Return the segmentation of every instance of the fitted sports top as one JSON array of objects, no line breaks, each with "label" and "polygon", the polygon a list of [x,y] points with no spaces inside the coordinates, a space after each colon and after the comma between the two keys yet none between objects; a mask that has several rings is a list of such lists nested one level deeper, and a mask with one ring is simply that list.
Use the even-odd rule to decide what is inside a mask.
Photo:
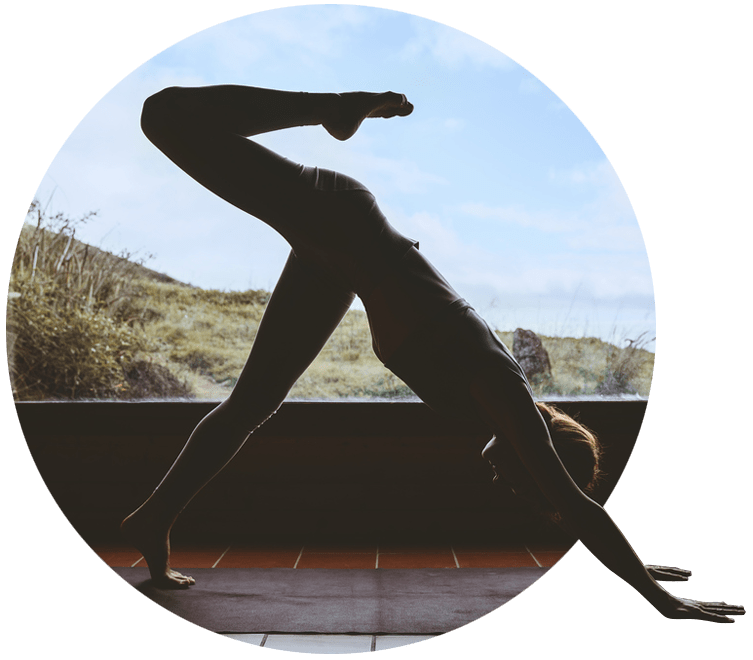
[{"label": "fitted sports top", "polygon": [[355,179],[330,170],[300,166],[300,176],[305,188],[311,191],[298,201],[304,204],[312,222],[298,222],[285,234],[297,255],[306,262],[314,262],[334,277],[338,278],[362,299],[368,316],[375,354],[384,363],[409,336],[427,324],[449,305],[462,298],[436,269],[418,250],[418,242],[404,236],[393,227],[379,209],[373,194]]}]

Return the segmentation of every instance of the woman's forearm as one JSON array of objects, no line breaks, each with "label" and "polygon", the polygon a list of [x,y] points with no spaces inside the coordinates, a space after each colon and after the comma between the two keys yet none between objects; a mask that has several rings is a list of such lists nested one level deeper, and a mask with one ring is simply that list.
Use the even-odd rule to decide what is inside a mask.
[{"label": "woman's forearm", "polygon": [[601,563],[643,595],[655,608],[664,613],[674,597],[653,579],[620,530],[605,510],[598,504],[588,498],[585,499],[570,510],[560,511],[564,527],[577,537]]},{"label": "woman's forearm", "polygon": [[521,386],[498,393],[496,399],[500,400],[505,395],[508,405],[491,408],[494,392],[488,389],[476,391],[477,399],[492,411],[491,418],[499,435],[508,439],[520,459],[554,510],[559,513],[564,528],[580,540],[605,566],[632,586],[659,610],[665,613],[672,598],[650,575],[619,529],[604,509],[580,490],[566,470],[554,448],[547,426],[526,389]]}]

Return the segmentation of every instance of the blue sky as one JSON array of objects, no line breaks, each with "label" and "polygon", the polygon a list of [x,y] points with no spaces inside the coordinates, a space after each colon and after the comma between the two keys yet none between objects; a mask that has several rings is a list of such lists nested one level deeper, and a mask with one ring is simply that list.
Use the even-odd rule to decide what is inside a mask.
[{"label": "blue sky", "polygon": [[417,108],[409,119],[367,121],[356,136],[344,144],[333,140],[322,129],[310,127],[261,136],[258,140],[297,162],[340,170],[364,182],[375,194],[384,212],[399,230],[420,241],[421,248],[457,288],[496,328],[507,330],[522,326],[547,334],[599,336],[616,341],[655,331],[652,282],[646,253],[636,218],[614,170],[586,128],[547,87],[501,52],[454,29],[403,13],[352,6],[317,6],[275,10],[230,21],[196,34],[159,54],[121,82],[95,106],[68,139],[43,180],[37,195],[53,209],[75,215],[96,209],[99,213],[80,236],[113,251],[128,249],[156,255],[148,265],[194,285],[222,289],[273,288],[289,247],[270,228],[219,200],[186,177],[144,138],[137,125],[141,104],[148,95],[168,85],[243,84],[310,91],[391,90],[404,92]]}]

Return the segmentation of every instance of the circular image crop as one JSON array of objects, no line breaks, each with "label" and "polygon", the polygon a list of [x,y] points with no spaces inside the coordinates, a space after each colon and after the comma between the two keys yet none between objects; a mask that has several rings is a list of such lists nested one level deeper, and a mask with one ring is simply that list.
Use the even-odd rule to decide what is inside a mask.
[{"label": "circular image crop", "polygon": [[[42,181],[19,237],[10,284],[7,325],[11,380],[22,427],[45,483],[78,533],[121,577],[168,611],[206,629],[269,648],[315,652],[367,652],[417,642],[458,628],[500,607],[543,575],[572,545],[556,506],[537,484],[558,482],[565,470],[596,502],[605,502],[625,467],[643,419],[653,371],[655,323],[652,281],[641,232],[618,177],[586,128],[544,84],[502,53],[452,28],[416,16],[373,8],[326,5],[268,11],[216,25],[160,53],[111,89],[72,133]],[[549,442],[564,467],[538,466],[527,451]]]}]

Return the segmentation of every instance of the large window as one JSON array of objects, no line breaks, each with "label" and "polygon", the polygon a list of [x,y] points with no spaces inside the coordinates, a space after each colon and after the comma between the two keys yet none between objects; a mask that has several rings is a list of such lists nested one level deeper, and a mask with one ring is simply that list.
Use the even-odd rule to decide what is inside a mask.
[{"label": "large window", "polygon": [[[543,84],[501,53],[450,28],[398,13],[359,7],[315,6],[279,10],[232,21],[177,44],[136,70],[96,105],[61,150],[45,178],[20,237],[10,289],[8,336],[15,397],[19,399],[222,398],[228,395],[247,356],[271,290],[284,263],[289,246],[268,227],[228,205],[193,182],[154,148],[138,130],[142,100],[165,86],[238,82],[281,89],[343,91],[356,79],[359,86],[405,92],[418,109],[407,119],[367,121],[347,143],[336,142],[317,126],[258,136],[261,142],[292,160],[345,172],[366,184],[375,194],[384,213],[401,232],[420,241],[421,249],[524,362],[536,393],[541,397],[648,396],[653,366],[654,317],[651,278],[639,227],[618,178],[586,128]],[[289,395],[293,398],[328,399],[406,397],[412,392],[374,357],[365,314],[358,302]],[[315,41],[285,36],[307,33],[312,20],[322,29]],[[255,47],[234,52],[232,44],[253,43]]]},{"label": "large window", "polygon": [[[35,202],[20,237],[13,268],[8,309],[8,344],[14,394],[18,400],[185,398],[222,400],[230,393],[253,342],[270,294],[264,290],[230,291],[208,290],[181,283],[147,268],[141,259],[125,254],[113,255],[75,239],[75,230],[81,223],[61,215],[50,217]],[[519,329],[496,332],[514,352],[528,374],[536,394],[547,397],[620,396],[648,396],[653,366],[653,353],[647,350],[648,338],[640,335],[625,346],[595,337],[541,336]],[[319,356],[291,390],[291,399],[412,398],[410,389],[378,361],[371,348],[371,338],[365,311],[351,308]]]}]

